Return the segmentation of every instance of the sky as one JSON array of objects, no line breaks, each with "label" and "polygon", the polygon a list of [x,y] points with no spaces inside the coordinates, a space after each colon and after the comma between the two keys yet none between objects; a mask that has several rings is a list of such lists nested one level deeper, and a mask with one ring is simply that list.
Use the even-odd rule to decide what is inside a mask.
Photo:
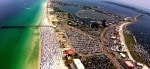
[{"label": "sky", "polygon": [[145,9],[150,10],[150,0],[110,0],[112,1],[116,1],[125,3],[137,6],[138,7],[144,8]]}]

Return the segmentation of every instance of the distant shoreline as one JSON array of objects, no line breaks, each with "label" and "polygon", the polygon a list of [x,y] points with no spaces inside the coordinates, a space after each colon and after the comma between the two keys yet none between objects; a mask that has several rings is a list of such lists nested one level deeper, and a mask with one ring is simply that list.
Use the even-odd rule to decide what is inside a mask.
[{"label": "distant shoreline", "polygon": [[126,5],[120,4],[115,2],[105,1],[100,1],[102,2],[111,4],[119,6],[130,9],[131,10],[138,12],[142,14],[146,14],[146,15],[150,16],[150,9],[149,12],[142,9],[136,8],[137,7],[133,7]]},{"label": "distant shoreline", "polygon": [[[127,53],[130,59],[135,62],[140,63],[143,67],[147,67],[144,63],[137,61],[140,59],[134,59],[136,58],[132,56],[134,55],[130,52],[130,49],[127,43],[126,42],[126,37],[128,37],[130,36],[126,36],[125,33],[126,32],[127,33],[127,30],[123,29],[127,27],[126,26],[134,22],[127,22],[122,24],[119,26],[119,32],[121,43],[122,44],[124,45],[125,49],[125,50]],[[133,39],[134,43],[137,44],[135,37],[131,34],[128,33],[128,35],[129,35],[133,36],[130,38]],[[136,54],[136,53],[135,52],[135,54]],[[141,58],[141,57],[140,56],[140,58]]]},{"label": "distant shoreline", "polygon": [[[91,18],[102,19],[105,18],[103,19],[107,19],[110,18],[106,15],[102,13],[94,12],[96,11],[81,9],[83,10],[80,10],[74,14],[77,14],[75,15],[81,18]],[[96,15],[91,15],[91,14],[95,14]],[[88,15],[88,13],[89,13],[89,14]],[[100,18],[100,16],[101,16],[101,17]]]}]

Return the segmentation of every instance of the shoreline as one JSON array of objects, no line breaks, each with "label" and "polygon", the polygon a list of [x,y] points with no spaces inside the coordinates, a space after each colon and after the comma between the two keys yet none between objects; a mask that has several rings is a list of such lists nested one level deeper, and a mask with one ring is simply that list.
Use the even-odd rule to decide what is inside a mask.
[{"label": "shoreline", "polygon": [[[20,65],[21,69],[37,69],[38,67],[37,68],[38,64],[38,57],[39,53],[38,53],[39,51],[38,47],[39,49],[39,36],[38,38],[39,34],[38,28],[30,28],[32,29],[28,29],[27,32],[28,33],[26,41],[27,39],[28,41],[27,40],[25,44],[24,43],[25,48],[29,48],[27,49],[26,50],[25,55],[27,56],[24,56],[24,59],[20,58],[23,60],[19,60],[22,62],[18,64],[22,64],[21,67]],[[41,4],[43,3],[39,4],[40,6],[34,18],[32,19],[34,19],[31,24],[32,25],[39,25],[41,21],[41,17],[42,9]],[[31,10],[33,9],[28,9]],[[41,0],[40,2],[42,2]]]},{"label": "shoreline", "polygon": [[[130,52],[128,47],[127,46],[125,39],[124,33],[124,29],[122,29],[133,22],[126,22],[122,23],[119,27],[119,32],[121,44],[124,46],[124,50],[127,52],[129,59],[133,61],[134,62],[136,62],[140,64],[141,66],[142,64],[142,69],[148,69],[148,66],[142,63],[135,60],[134,59]],[[132,35],[133,38],[136,44],[136,40],[134,36]]]},{"label": "shoreline", "polygon": [[[41,38],[40,40],[41,36],[41,29],[39,27],[39,34],[40,32],[39,37],[39,50],[38,63],[38,69],[40,69],[41,57],[41,47],[42,49],[41,42]],[[44,16],[46,9],[45,7],[47,3],[47,1],[45,1],[42,5],[42,11],[43,9],[41,16],[42,14],[41,19],[41,21],[39,25],[41,25],[44,21]]]},{"label": "shoreline", "polygon": [[131,55],[128,48],[127,47],[126,42],[125,44],[125,39],[123,33],[123,27],[124,27],[132,22],[128,22],[121,24],[119,27],[119,32],[121,44],[124,45],[124,48],[128,55],[131,60],[135,61]]},{"label": "shoreline", "polygon": [[[39,43],[40,41],[40,45],[39,48],[40,46],[39,50],[40,48],[39,53],[39,58],[38,69],[52,68],[57,69],[61,67],[61,68],[66,69],[63,64],[62,57],[61,58],[62,54],[61,49],[60,49],[58,44],[56,43],[58,43],[56,37],[55,29],[53,27],[55,27],[52,23],[52,21],[56,21],[57,20],[53,18],[55,17],[54,15],[50,15],[48,12],[53,10],[52,8],[48,8],[47,5],[51,4],[50,1],[46,0],[43,4],[43,10],[44,8],[43,12],[42,21],[40,25],[47,25],[52,27],[49,27],[43,27],[39,28],[40,33],[39,37],[40,39]],[[42,39],[46,39],[50,41],[50,42],[50,44],[48,41],[47,46],[44,45],[46,44],[42,45],[44,44],[42,43],[46,41]],[[42,59],[46,61],[44,61],[40,60]],[[52,46],[53,47],[48,47],[48,46]],[[55,47],[55,51],[53,50]],[[46,64],[51,64],[49,65],[48,65]],[[47,32],[48,34],[45,33]],[[51,43],[52,42],[53,42],[55,43]],[[50,65],[52,64],[54,65]],[[45,36],[47,37],[44,37]],[[47,50],[48,49],[50,50]],[[57,52],[59,53],[56,53]]]},{"label": "shoreline", "polygon": [[[132,61],[137,62],[136,59],[135,61],[131,54],[126,44],[125,39],[123,32],[123,27],[124,27],[129,24],[133,22],[126,22],[122,24],[119,26],[119,34],[121,37],[120,36],[121,44],[125,45],[124,46],[125,50],[127,53],[129,57]],[[46,10],[49,8],[44,8],[43,7],[44,11],[42,19],[42,24],[43,22],[43,20],[47,17],[48,20],[49,18],[49,15],[48,17]],[[40,66],[41,58],[40,59],[41,55],[41,44],[40,44],[39,48],[40,47],[39,54],[39,58],[40,62],[39,60],[39,66]],[[51,20],[51,18],[49,23],[49,19],[48,22],[50,25]],[[134,40],[136,41],[135,37]],[[40,34],[39,38],[41,36]],[[141,65],[144,66],[144,64]],[[46,3],[48,3],[47,1]],[[45,3],[43,4],[45,5]],[[40,29],[38,30],[40,31]],[[41,43],[41,39],[40,42]],[[46,6],[44,6],[44,7],[45,7]],[[51,8],[50,7],[50,9],[51,9]],[[46,12],[46,13],[45,14],[45,12]],[[40,33],[41,33],[42,32],[40,32]],[[39,67],[39,68],[40,68],[40,67]]]},{"label": "shoreline", "polygon": [[[99,13],[92,10],[82,9],[82,10],[79,10],[74,14],[80,18],[90,18],[91,19],[91,18],[101,19],[104,18],[107,19],[110,18],[109,16],[102,13]],[[95,14],[94,16],[93,15],[91,16],[91,14]],[[87,13],[90,13],[90,14],[87,14]],[[101,16],[101,17],[98,17]],[[81,15],[82,14],[82,15]],[[97,14],[97,15],[96,15]]]}]

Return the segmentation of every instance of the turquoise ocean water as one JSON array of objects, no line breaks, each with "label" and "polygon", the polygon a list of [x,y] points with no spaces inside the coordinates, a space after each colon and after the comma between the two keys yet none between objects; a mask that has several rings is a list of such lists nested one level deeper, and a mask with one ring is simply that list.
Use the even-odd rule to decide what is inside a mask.
[{"label": "turquoise ocean water", "polygon": [[[24,69],[28,68],[25,66],[28,66],[36,61],[37,63],[38,49],[38,39],[37,42],[35,44],[36,47],[33,47],[31,43],[35,34],[34,32],[36,28],[0,28],[0,69]],[[22,26],[27,25],[25,26],[32,25],[36,25],[40,23],[40,17],[42,13],[42,3],[45,1],[43,0],[0,0],[0,27],[3,26],[8,26],[6,25],[12,26],[16,26],[20,25]],[[31,47],[32,47],[34,48],[32,50]],[[29,60],[33,59],[32,60],[32,61]],[[31,54],[30,56],[28,55]]]}]

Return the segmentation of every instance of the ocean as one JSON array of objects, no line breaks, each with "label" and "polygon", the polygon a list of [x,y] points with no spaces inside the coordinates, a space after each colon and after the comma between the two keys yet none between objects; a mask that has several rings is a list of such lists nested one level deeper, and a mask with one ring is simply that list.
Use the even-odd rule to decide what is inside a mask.
[{"label": "ocean", "polygon": [[[97,9],[105,11],[108,12],[110,12],[116,14],[118,14],[124,16],[136,16],[141,14],[143,13],[136,10],[133,10],[131,7],[122,5],[118,5],[113,3],[109,3],[102,1],[96,0],[98,1],[88,0],[81,0],[83,1],[79,0],[60,0],[67,3],[71,3],[81,5],[99,6],[101,7]],[[133,35],[137,41],[137,43],[143,46],[144,50],[146,50],[150,55],[150,30],[149,32],[150,26],[150,17],[149,15],[145,15],[143,16],[136,21],[136,22],[131,24],[127,26],[127,28]],[[80,18],[76,16],[77,11],[81,10],[81,8],[76,7],[62,6],[58,5],[58,7],[62,10],[70,13],[73,14],[74,17],[80,20]],[[83,19],[81,20],[84,22],[87,22],[83,20],[85,19]],[[146,11],[148,10],[143,10]],[[134,5],[133,7],[135,7]]]},{"label": "ocean", "polygon": [[41,0],[5,0],[0,0],[0,36],[0,69],[37,69],[38,55],[38,51],[39,47],[38,43],[39,39],[37,38],[38,34],[37,30],[39,29],[37,28],[17,28],[19,27],[13,28],[1,28],[1,26],[24,26],[33,25],[37,25],[40,23],[40,19],[42,11],[42,3],[45,1]]}]

